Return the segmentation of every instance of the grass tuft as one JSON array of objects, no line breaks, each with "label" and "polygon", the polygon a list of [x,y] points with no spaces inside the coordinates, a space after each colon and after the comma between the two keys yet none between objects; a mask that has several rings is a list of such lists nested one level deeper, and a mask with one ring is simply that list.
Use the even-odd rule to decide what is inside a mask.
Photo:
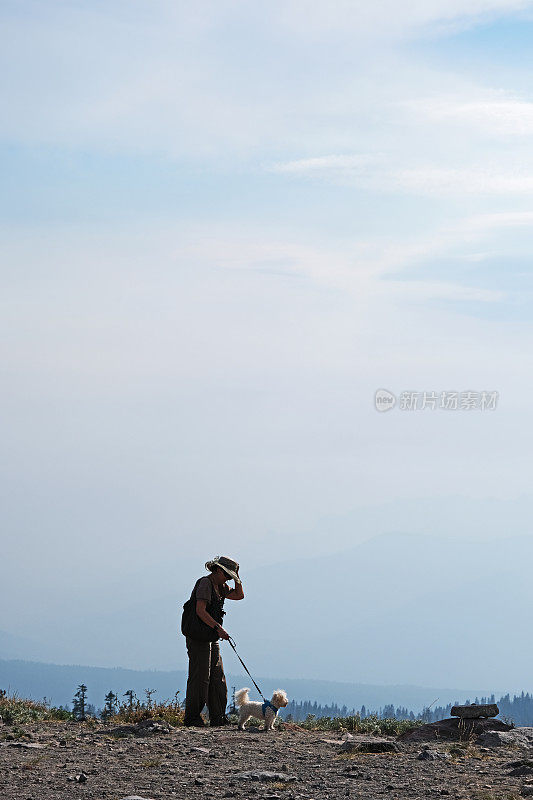
[{"label": "grass tuft", "polygon": [[353,733],[361,733],[373,735],[399,735],[416,728],[424,723],[420,720],[413,720],[382,719],[374,715],[362,718],[358,715],[346,717],[323,717],[317,718],[313,715],[308,715],[305,721],[298,722],[299,727],[307,730],[326,731],[339,731]]},{"label": "grass tuft", "polygon": [[149,719],[157,719],[164,720],[174,727],[182,726],[184,723],[184,718],[185,710],[179,701],[176,694],[173,700],[169,701],[155,702],[152,701],[149,706],[138,703],[124,703],[120,705],[114,714],[107,716],[106,721],[112,724],[122,724],[127,723],[134,724]]},{"label": "grass tuft", "polygon": [[53,707],[46,701],[38,702],[31,700],[19,698],[17,694],[13,694],[9,695],[5,692],[0,692],[0,716],[5,724],[10,725],[15,725],[29,723],[34,721],[51,720],[57,720],[61,721],[73,719],[73,714],[66,709]]}]

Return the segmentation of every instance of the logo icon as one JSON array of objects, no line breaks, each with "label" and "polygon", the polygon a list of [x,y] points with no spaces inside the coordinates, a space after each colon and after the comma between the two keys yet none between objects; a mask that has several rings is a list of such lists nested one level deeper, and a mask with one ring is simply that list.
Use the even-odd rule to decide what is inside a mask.
[{"label": "logo icon", "polygon": [[375,407],[377,411],[384,412],[390,410],[395,406],[396,402],[396,396],[388,390],[382,389],[378,389],[375,393]]}]

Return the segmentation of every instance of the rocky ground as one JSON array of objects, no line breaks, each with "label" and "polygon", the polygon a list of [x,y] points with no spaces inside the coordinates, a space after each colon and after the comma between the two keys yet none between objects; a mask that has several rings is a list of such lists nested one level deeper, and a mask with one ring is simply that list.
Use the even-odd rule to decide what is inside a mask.
[{"label": "rocky ground", "polygon": [[[162,800],[166,798],[240,798],[304,800],[331,798],[398,798],[402,800],[435,797],[493,800],[533,795],[533,744],[533,740],[517,738],[519,745],[508,739],[486,748],[471,741],[466,743],[405,741],[396,742],[394,738],[375,740],[363,735],[343,739],[341,734],[284,729],[266,733],[255,731],[238,732],[235,727],[196,729],[125,726],[119,728],[73,723],[42,722],[20,727],[14,731],[4,726],[0,736],[0,800],[119,800],[132,796]],[[363,749],[389,749],[393,752],[365,753]]]}]

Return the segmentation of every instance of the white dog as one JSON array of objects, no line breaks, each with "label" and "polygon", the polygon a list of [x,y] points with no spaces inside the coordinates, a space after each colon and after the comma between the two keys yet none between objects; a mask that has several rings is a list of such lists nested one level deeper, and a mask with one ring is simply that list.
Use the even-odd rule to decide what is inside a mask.
[{"label": "white dog", "polygon": [[250,688],[244,688],[236,692],[235,697],[236,704],[239,708],[239,719],[238,726],[239,730],[244,730],[245,723],[252,716],[259,719],[265,719],[265,731],[272,730],[278,710],[288,705],[288,700],[285,691],[279,689],[274,692],[271,700],[264,703],[260,701],[250,701],[248,695]]}]

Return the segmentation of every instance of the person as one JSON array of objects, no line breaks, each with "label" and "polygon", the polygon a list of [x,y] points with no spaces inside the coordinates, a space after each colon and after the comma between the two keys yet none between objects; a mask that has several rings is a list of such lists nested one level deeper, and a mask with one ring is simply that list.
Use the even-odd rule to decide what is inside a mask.
[{"label": "person", "polygon": [[[229,640],[229,635],[222,625],[224,613],[223,606],[225,600],[240,600],[244,598],[244,590],[238,573],[239,565],[235,560],[219,555],[204,565],[210,573],[197,581],[191,595],[197,615],[204,624],[213,629],[212,635],[213,641],[205,641],[186,636],[186,645],[189,661],[184,724],[188,726],[197,726],[201,727],[205,725],[201,713],[205,705],[208,706],[210,726],[220,726],[229,724],[226,716],[227,696],[227,688],[222,659],[220,653],[219,639]],[[227,580],[234,580],[234,589],[228,585]]]}]

